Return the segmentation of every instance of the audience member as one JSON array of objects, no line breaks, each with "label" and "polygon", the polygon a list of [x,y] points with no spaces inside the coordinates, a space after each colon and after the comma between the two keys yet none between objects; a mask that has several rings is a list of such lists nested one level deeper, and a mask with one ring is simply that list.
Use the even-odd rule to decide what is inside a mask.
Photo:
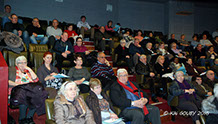
[{"label": "audience member", "polygon": [[135,39],[134,44],[130,44],[129,49],[129,53],[132,55],[133,59],[133,63],[135,66],[138,62],[139,58],[142,54],[146,54],[145,53],[143,49],[139,43],[139,39]]},{"label": "audience member", "polygon": [[51,65],[52,60],[53,56],[52,53],[48,52],[45,52],[43,56],[43,64],[39,67],[37,71],[37,75],[39,79],[39,80],[43,85],[45,87],[50,87],[54,88],[58,90],[59,89],[61,85],[63,80],[60,78],[55,78],[54,76],[58,74],[58,72],[57,68]]},{"label": "audience member", "polygon": [[200,63],[201,66],[205,66],[206,68],[206,66],[205,62],[209,62],[210,66],[214,65],[213,64],[213,59],[207,59],[207,56],[204,47],[203,49],[201,44],[198,44],[193,54],[193,57],[196,58],[197,62]]},{"label": "audience member", "polygon": [[77,84],[79,88],[81,93],[85,93],[89,92],[89,80],[91,76],[90,72],[88,72],[87,68],[82,66],[83,63],[82,56],[78,54],[76,54],[75,57],[74,62],[76,65],[76,66],[71,68],[68,73],[69,78]]},{"label": "audience member", "polygon": [[11,17],[12,21],[11,19],[11,22],[9,22],[5,23],[4,30],[5,31],[11,32],[15,34],[20,37],[22,37],[23,40],[26,45],[27,43],[27,47],[29,43],[29,38],[28,33],[29,32],[25,31],[23,24],[18,23],[18,18],[16,14],[12,14]]},{"label": "audience member", "polygon": [[207,114],[208,114],[206,120],[206,124],[217,124],[218,122],[218,85],[217,83],[214,87],[213,92],[214,90],[214,95],[210,97],[209,97],[202,102],[202,111]]},{"label": "audience member", "polygon": [[[34,123],[33,120],[33,116],[36,111],[36,108],[30,108],[29,107],[31,106],[27,106],[29,101],[23,100],[25,99],[25,95],[24,91],[19,90],[22,92],[18,92],[21,94],[15,93],[13,93],[13,91],[12,89],[12,93],[11,90],[12,88],[19,85],[20,86],[22,87],[25,86],[21,84],[26,84],[36,82],[40,81],[39,80],[37,76],[31,68],[27,66],[27,59],[23,56],[18,56],[15,61],[16,67],[9,67],[9,81],[8,79],[9,85],[9,95],[11,94],[11,101],[18,99],[22,101],[19,101],[19,123],[27,123],[29,120],[29,123]],[[26,112],[27,108],[29,108],[27,115],[26,116]],[[30,87],[27,89],[32,90]],[[19,87],[15,88],[18,89],[19,89]],[[14,92],[16,92],[16,90],[14,91]],[[38,100],[40,101],[39,98]],[[19,99],[20,98],[22,99]]]},{"label": "audience member", "polygon": [[214,46],[210,46],[209,48],[208,46],[208,51],[206,53],[207,59],[212,59],[214,61],[218,56],[218,55],[214,50]]},{"label": "audience member", "polygon": [[128,29],[124,31],[126,32],[123,34],[123,39],[127,40],[126,41],[126,46],[128,49],[133,42],[134,42],[134,38],[130,35],[130,30]]},{"label": "audience member", "polygon": [[195,76],[200,75],[203,71],[200,69],[195,65],[193,64],[195,63],[193,63],[191,58],[187,58],[187,60],[185,66],[187,73],[189,76]]},{"label": "audience member", "polygon": [[198,112],[199,108],[200,110],[201,101],[198,100],[196,95],[196,91],[190,83],[185,80],[184,79],[184,73],[181,71],[177,71],[175,74],[175,80],[172,84],[169,89],[168,99],[168,103],[170,103],[173,99],[174,97],[178,96],[178,104],[177,108],[178,108],[185,111],[194,112],[194,113],[195,114],[191,115],[192,119],[196,124],[200,124]]},{"label": "audience member", "polygon": [[155,38],[154,37],[152,32],[149,33],[149,37],[148,41],[151,42],[154,48],[154,49],[158,48],[158,44],[159,45]]},{"label": "audience member", "polygon": [[206,98],[207,98],[207,97],[212,95],[212,88],[210,88],[207,84],[202,81],[202,77],[199,75],[195,75],[197,76],[192,77],[192,83],[196,90],[196,93],[201,99],[202,100]]},{"label": "audience member", "polygon": [[85,16],[81,16],[81,22],[80,20],[77,24],[78,29],[79,27],[80,33],[81,35],[82,33],[82,37],[85,38],[85,32],[89,33],[90,34],[92,35],[90,37],[92,41],[94,38],[94,31],[95,31],[93,27],[92,29],[88,23],[87,21],[86,23],[86,17]]},{"label": "audience member", "polygon": [[182,49],[177,49],[177,44],[176,43],[172,43],[171,45],[171,49],[169,51],[174,57],[178,57],[180,61],[180,62],[185,63],[186,61],[186,53],[181,50]]},{"label": "audience member", "polygon": [[68,41],[68,36],[67,32],[63,32],[63,34],[61,36],[60,40],[57,40],[54,47],[53,48],[53,49],[56,54],[56,57],[55,55],[57,63],[56,66],[57,67],[60,72],[62,67],[62,62],[65,60],[69,60],[72,67],[73,61],[73,54],[74,50],[72,45],[70,41]]},{"label": "audience member", "polygon": [[178,42],[175,38],[175,34],[171,34],[170,36],[172,37],[167,41],[168,45],[169,48],[172,43],[176,43],[178,46]]},{"label": "audience member", "polygon": [[214,64],[210,69],[214,71],[216,75],[217,80],[218,78],[217,79],[218,75],[218,57],[216,60],[215,58]]},{"label": "audience member", "polygon": [[214,30],[213,34],[212,32],[212,36],[214,39],[217,35],[218,37],[218,27],[215,32]]},{"label": "audience member", "polygon": [[156,80],[156,73],[153,67],[153,66],[148,63],[147,64],[147,59],[146,55],[141,54],[143,55],[140,56],[140,60],[137,64],[135,68],[136,73],[140,75],[144,75],[144,84],[147,83],[149,83],[150,89],[150,91],[152,95],[152,101],[157,102],[158,102],[158,101],[155,95],[156,93],[156,88],[154,84]]},{"label": "audience member", "polygon": [[71,24],[67,25],[67,29],[63,31],[68,33],[68,38],[71,42],[72,45],[74,45],[74,40],[75,38],[74,37],[79,35],[73,30],[73,26],[74,25]]},{"label": "audience member", "polygon": [[203,79],[203,82],[207,84],[207,85],[213,89],[215,84],[218,83],[218,79],[215,79],[215,76],[214,71],[210,70],[209,69],[206,73],[206,75]]},{"label": "audience member", "polygon": [[[115,106],[119,107],[121,110],[120,117],[122,117],[126,120],[131,121],[131,124],[144,124],[146,121],[146,123],[161,124],[160,118],[160,114],[159,109],[155,106],[149,105],[149,100],[147,94],[141,90],[137,84],[137,83],[129,81],[128,78],[128,74],[126,70],[124,69],[118,69],[117,74],[118,79],[117,80],[112,86],[110,92],[110,97]],[[150,119],[150,123],[149,121]]]},{"label": "audience member", "polygon": [[72,123],[79,124],[77,123],[84,124],[95,124],[95,123],[92,112],[88,107],[85,102],[81,96],[79,96],[79,90],[76,84],[72,81],[68,81],[63,84],[62,85],[55,99],[54,104],[54,119],[57,124],[66,123]]},{"label": "audience member", "polygon": [[190,46],[189,42],[186,40],[185,39],[185,35],[183,34],[182,33],[181,38],[182,39],[178,40],[178,42],[180,45],[182,50],[186,51],[190,51],[189,45]]},{"label": "audience member", "polygon": [[93,66],[91,69],[91,74],[93,78],[97,78],[101,81],[102,85],[102,89],[103,88],[105,92],[110,89],[111,86],[116,79],[116,76],[115,76],[112,68],[109,63],[105,58],[105,54],[103,52],[99,52],[97,56],[97,60],[98,60]]},{"label": "audience member", "polygon": [[201,41],[200,39],[200,44],[204,47],[206,48],[212,45],[212,42],[211,44],[210,40],[207,39],[207,35],[205,34],[203,34]]},{"label": "audience member", "polygon": [[[103,91],[102,93],[102,88],[100,80],[96,78],[92,78],[89,85],[91,90],[86,98],[86,103],[90,110],[92,110],[96,124],[108,123],[105,121],[108,121],[110,119],[118,119],[118,117],[115,112],[110,99]],[[123,119],[119,119],[118,123],[117,121],[113,123],[112,121],[111,124],[126,124],[121,120]]]},{"label": "audience member", "polygon": [[159,45],[159,47],[156,51],[158,55],[160,55],[164,56],[165,60],[165,63],[169,64],[171,59],[173,59],[173,55],[168,52],[165,48],[165,43],[164,42],[160,42]]},{"label": "audience member", "polygon": [[51,48],[53,48],[55,44],[56,40],[60,40],[62,34],[62,30],[58,27],[59,23],[57,19],[53,19],[52,24],[52,25],[47,27],[46,32],[46,34],[49,39],[48,46]]},{"label": "audience member", "polygon": [[106,47],[105,49],[106,43],[106,41],[109,45],[110,49],[110,54],[112,51],[113,46],[114,48],[114,41],[113,41],[111,36],[106,32],[105,33],[105,29],[104,26],[101,26],[98,32],[95,33],[95,39],[98,45],[98,47],[101,51],[105,51]]},{"label": "audience member", "polygon": [[109,20],[107,23],[107,25],[105,27],[106,32],[112,36],[116,35],[115,34],[115,31],[112,29],[115,29],[115,27],[112,27],[113,21]]},{"label": "audience member", "polygon": [[149,42],[147,43],[145,49],[142,45],[142,47],[144,50],[145,54],[147,57],[147,62],[150,63],[155,63],[156,60],[158,56],[157,55],[156,51],[153,49],[154,47],[152,49],[152,44],[153,43]]},{"label": "audience member", "polygon": [[120,67],[127,66],[128,68],[128,72],[132,74],[133,73],[134,73],[133,65],[132,60],[130,55],[129,50],[126,46],[125,48],[126,42],[123,38],[121,41],[120,39],[120,44],[116,47],[114,51],[115,55],[117,54],[117,59],[116,57],[115,64],[116,64]]},{"label": "audience member", "polygon": [[44,30],[42,28],[39,23],[39,19],[37,18],[33,18],[32,23],[32,25],[28,25],[26,29],[30,37],[30,39],[31,43],[36,44],[38,44],[37,40],[40,40],[41,41],[40,44],[46,44],[48,41],[48,37],[44,35],[46,34]]},{"label": "audience member", "polygon": [[[11,14],[11,6],[9,5],[5,5],[4,7],[4,11],[2,14],[0,11],[0,17],[2,17],[2,25],[1,23],[3,29],[5,24],[5,23],[10,22],[12,21]],[[20,19],[18,19],[18,23],[21,24],[23,24],[23,21]]]},{"label": "audience member", "polygon": [[193,40],[191,41],[191,45],[193,48],[194,50],[196,48],[198,44],[200,44],[198,37],[197,33],[196,35],[195,33],[192,37]]},{"label": "audience member", "polygon": [[139,39],[140,43],[143,39],[142,34],[142,30],[138,30],[137,34],[138,35],[133,38],[137,39],[135,38]]}]

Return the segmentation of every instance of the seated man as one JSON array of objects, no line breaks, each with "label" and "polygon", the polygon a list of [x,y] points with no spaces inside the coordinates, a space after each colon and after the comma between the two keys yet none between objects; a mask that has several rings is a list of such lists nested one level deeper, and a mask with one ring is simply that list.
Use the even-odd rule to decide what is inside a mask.
[{"label": "seated man", "polygon": [[27,46],[27,48],[29,43],[28,36],[29,38],[28,34],[27,30],[26,32],[23,25],[18,23],[18,18],[16,14],[12,14],[11,17],[12,21],[11,19],[11,22],[9,22],[5,23],[4,30],[5,31],[11,32],[19,36],[20,38],[21,36],[24,42]]},{"label": "seated man", "polygon": [[193,64],[195,63],[193,63],[191,58],[187,58],[186,65],[185,63],[185,68],[187,72],[187,73],[189,76],[193,76],[200,75],[203,71],[200,69],[195,65]]},{"label": "seated man", "polygon": [[175,34],[171,34],[170,36],[172,37],[167,41],[168,45],[168,48],[170,48],[170,45],[173,43],[177,43],[175,44],[179,45],[178,41],[175,39]]},{"label": "seated man", "polygon": [[62,36],[61,34],[61,39],[56,41],[55,45],[53,49],[56,54],[56,59],[57,63],[56,66],[60,72],[62,67],[62,62],[65,60],[69,60],[71,64],[71,67],[74,62],[73,61],[73,54],[74,50],[72,45],[70,41],[68,41],[68,36],[67,32],[63,32]]},{"label": "seated man", "polygon": [[133,45],[132,42],[129,47],[129,53],[132,55],[133,59],[133,63],[135,66],[138,62],[138,60],[141,54],[145,54],[144,50],[143,49],[139,43],[139,39],[136,38]]},{"label": "seated man", "polygon": [[144,75],[144,83],[149,83],[150,89],[151,94],[152,92],[152,101],[157,102],[158,102],[158,101],[155,94],[156,94],[155,91],[154,82],[155,84],[155,71],[152,66],[152,64],[151,66],[148,62],[147,64],[147,59],[146,55],[141,55],[140,58],[140,60],[138,64],[136,65],[135,69],[137,74],[142,75]]},{"label": "seated man", "polygon": [[215,76],[217,80],[218,76],[218,57],[216,60],[215,58],[214,64],[210,69],[214,71],[216,75]]},{"label": "seated man", "polygon": [[218,79],[215,79],[215,76],[213,71],[212,70],[208,70],[206,73],[206,78],[205,76],[203,82],[207,84],[209,87],[213,89],[215,84],[218,83]]},{"label": "seated man", "polygon": [[196,76],[192,78],[192,83],[196,90],[196,93],[201,99],[202,100],[206,98],[207,98],[207,97],[212,95],[212,88],[210,88],[207,84],[202,82],[202,77],[200,75],[196,75]]},{"label": "seated man", "polygon": [[56,40],[60,40],[62,34],[62,30],[58,27],[59,23],[57,19],[53,19],[52,24],[52,26],[48,26],[46,30],[46,34],[49,39],[48,42],[49,40],[48,44],[49,48],[52,48],[54,45]]},{"label": "seated man", "polygon": [[91,69],[91,73],[92,77],[97,78],[101,81],[102,85],[102,89],[103,88],[105,92],[111,87],[112,83],[116,80],[116,76],[114,76],[114,73],[112,68],[109,63],[105,58],[105,54],[103,52],[99,52],[97,56],[97,60],[98,60],[93,66]]},{"label": "seated man", "polygon": [[95,33],[95,39],[97,43],[98,41],[98,49],[99,47],[101,51],[105,51],[105,47],[106,41],[109,45],[110,47],[110,51],[111,53],[113,46],[114,48],[114,41],[112,41],[112,37],[106,32],[105,33],[105,29],[104,26],[101,26],[98,32]]},{"label": "seated man", "polygon": [[36,44],[38,44],[37,41],[38,40],[42,41],[39,43],[41,44],[46,44],[48,42],[48,38],[45,36],[45,32],[42,28],[39,23],[39,19],[37,18],[33,18],[32,25],[28,25],[26,29],[28,31],[30,38],[31,43]]},{"label": "seated man", "polygon": [[150,120],[152,124],[161,124],[160,118],[160,114],[159,109],[155,106],[149,105],[149,100],[147,94],[141,90],[140,90],[138,85],[134,82],[130,82],[128,79],[128,74],[126,70],[127,69],[118,69],[117,74],[118,79],[117,80],[111,87],[110,93],[110,97],[114,105],[115,105],[121,109],[121,111],[120,116],[124,118],[125,120],[130,121],[131,121],[131,124],[144,124],[146,120],[149,124],[148,118]]},{"label": "seated man", "polygon": [[[4,7],[4,11],[2,14],[0,11],[0,17],[2,17],[2,28],[4,28],[5,23],[10,22],[11,22],[12,18],[11,17],[11,6],[9,5],[5,5]],[[18,23],[23,24],[23,21],[20,19],[18,19]]]},{"label": "seated man", "polygon": [[91,33],[91,37],[90,37],[92,41],[94,38],[94,28],[91,28],[89,24],[88,23],[87,21],[86,23],[86,17],[85,16],[81,16],[81,22],[80,20],[77,24],[77,26],[80,30],[80,35],[81,33],[83,38],[86,38],[84,37],[85,33],[86,32]]},{"label": "seated man", "polygon": [[200,39],[200,44],[204,47],[206,48],[213,45],[210,41],[210,40],[207,39],[207,35],[205,33],[202,37],[201,41]]}]

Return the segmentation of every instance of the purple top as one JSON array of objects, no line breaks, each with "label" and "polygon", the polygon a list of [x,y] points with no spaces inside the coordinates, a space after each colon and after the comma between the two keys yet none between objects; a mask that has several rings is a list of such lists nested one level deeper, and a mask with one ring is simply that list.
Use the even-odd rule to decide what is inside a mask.
[{"label": "purple top", "polygon": [[74,51],[75,53],[88,51],[88,50],[85,46],[81,45],[83,46],[79,46],[75,45],[74,47]]}]

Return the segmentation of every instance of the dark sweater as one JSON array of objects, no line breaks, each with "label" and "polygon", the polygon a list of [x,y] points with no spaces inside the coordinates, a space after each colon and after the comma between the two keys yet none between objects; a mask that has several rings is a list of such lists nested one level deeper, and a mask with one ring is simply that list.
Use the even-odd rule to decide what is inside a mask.
[{"label": "dark sweater", "polygon": [[23,25],[18,23],[14,24],[11,22],[7,22],[5,25],[4,31],[12,32],[13,30],[17,30],[17,31],[21,30],[23,32],[25,30]]},{"label": "dark sweater", "polygon": [[107,78],[109,78],[108,75],[113,76],[114,76],[114,74],[113,70],[111,66],[107,66],[106,64],[101,64],[100,62],[96,62],[98,63],[95,63],[91,69],[91,73],[92,77],[102,77],[100,76]]},{"label": "dark sweater", "polygon": [[125,47],[123,48],[125,48],[124,50],[120,44],[119,46],[115,48],[115,54],[119,54],[118,55],[117,61],[121,60],[125,60],[127,55],[131,55],[129,53],[129,49]]},{"label": "dark sweater", "polygon": [[86,68],[87,67],[82,67],[81,69],[77,69],[74,67],[73,67],[69,70],[68,75],[72,81],[79,80],[83,78],[85,78],[85,81],[89,81],[91,75]]},{"label": "dark sweater", "polygon": [[54,50],[56,54],[60,55],[64,52],[65,52],[67,44],[68,46],[68,51],[71,51],[71,54],[73,54],[74,50],[72,45],[70,41],[66,41],[66,42],[61,41],[61,39],[59,40],[57,40],[53,48],[53,50]]},{"label": "dark sweater", "polygon": [[145,53],[142,47],[138,47],[133,44],[130,44],[129,48],[129,52],[131,55],[135,55],[137,53],[141,54],[145,54]]},{"label": "dark sweater", "polygon": [[45,32],[41,27],[39,28],[32,25],[28,25],[26,29],[29,34],[30,37],[33,33],[36,33],[38,35],[45,35]]},{"label": "dark sweater", "polygon": [[205,56],[205,60],[207,56],[206,57],[206,52],[204,48],[201,49],[201,51],[197,50],[197,47],[194,51],[194,55],[193,56],[197,58],[197,61],[201,56]]},{"label": "dark sweater", "polygon": [[101,41],[102,39],[103,38],[108,39],[112,37],[106,32],[102,33],[103,32],[99,31],[95,33],[95,38],[97,41]]},{"label": "dark sweater", "polygon": [[135,69],[137,74],[144,75],[147,77],[149,77],[151,72],[155,73],[155,69],[154,71],[153,66],[147,63],[146,65],[140,61],[139,61],[136,66]]},{"label": "dark sweater", "polygon": [[46,86],[45,82],[47,81],[43,80],[49,75],[54,72],[54,73],[58,73],[57,67],[56,69],[54,66],[50,65],[50,70],[47,69],[45,65],[46,64],[44,64],[40,66],[37,71],[37,75],[39,79],[40,82],[45,86]]},{"label": "dark sweater", "polygon": [[165,64],[162,66],[158,63],[157,62],[154,66],[155,70],[157,73],[157,74],[161,74],[159,75],[161,76],[167,73],[171,73],[173,71],[171,70],[173,69],[169,68],[170,67]]}]

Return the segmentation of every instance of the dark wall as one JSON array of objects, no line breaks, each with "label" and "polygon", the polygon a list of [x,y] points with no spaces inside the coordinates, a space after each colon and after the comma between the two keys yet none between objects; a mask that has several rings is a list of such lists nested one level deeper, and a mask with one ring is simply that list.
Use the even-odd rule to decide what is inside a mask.
[{"label": "dark wall", "polygon": [[4,0],[0,0],[0,12],[3,12],[4,10]]}]

